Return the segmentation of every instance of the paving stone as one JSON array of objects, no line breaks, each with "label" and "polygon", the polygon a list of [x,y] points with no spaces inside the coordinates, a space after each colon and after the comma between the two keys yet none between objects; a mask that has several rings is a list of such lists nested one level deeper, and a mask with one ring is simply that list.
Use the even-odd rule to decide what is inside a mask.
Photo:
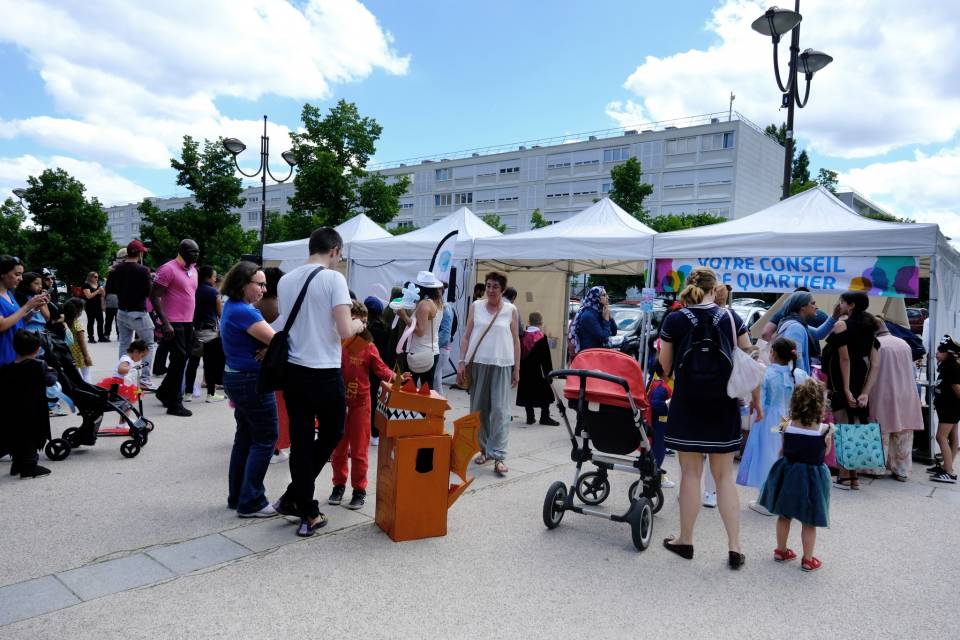
[{"label": "paving stone", "polygon": [[249,549],[219,534],[214,534],[149,551],[147,554],[171,570],[180,575],[219,564],[251,554]]},{"label": "paving stone", "polygon": [[42,577],[11,585],[0,587],[0,626],[5,625],[53,611],[82,602],[65,585],[51,575]]},{"label": "paving stone", "polygon": [[114,593],[158,582],[175,576],[172,572],[145,554],[136,554],[131,556],[103,562],[58,573],[57,577],[83,600],[90,600]]},{"label": "paving stone", "polygon": [[[296,536],[297,521],[284,518],[273,518],[266,521],[222,532],[222,535],[255,552],[260,552],[302,540]],[[359,524],[372,522],[372,518],[360,511],[353,511],[340,507],[321,504],[321,510],[328,516],[328,524],[317,532],[314,537],[321,536]],[[373,508],[374,500],[369,500],[363,509]]]},{"label": "paving stone", "polygon": [[525,473],[534,473],[558,466],[558,463],[549,462],[531,457],[520,457],[507,460],[512,473],[513,469]]}]

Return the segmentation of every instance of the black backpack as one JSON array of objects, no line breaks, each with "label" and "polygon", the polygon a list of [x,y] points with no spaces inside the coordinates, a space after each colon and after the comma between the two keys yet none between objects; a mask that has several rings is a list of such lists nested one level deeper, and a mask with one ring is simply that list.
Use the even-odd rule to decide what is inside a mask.
[{"label": "black backpack", "polygon": [[893,322],[885,320],[885,324],[890,333],[896,337],[900,338],[906,342],[911,348],[913,361],[922,359],[926,354],[926,350],[923,345],[922,338],[909,329],[903,327]]},{"label": "black backpack", "polygon": [[726,315],[722,309],[716,309],[711,317],[704,323],[695,313],[683,307],[679,311],[685,315],[691,324],[691,330],[680,345],[677,362],[676,373],[678,387],[694,389],[698,399],[705,401],[727,398],[726,387],[733,367],[732,360],[732,346],[729,339],[719,328],[719,324]]}]

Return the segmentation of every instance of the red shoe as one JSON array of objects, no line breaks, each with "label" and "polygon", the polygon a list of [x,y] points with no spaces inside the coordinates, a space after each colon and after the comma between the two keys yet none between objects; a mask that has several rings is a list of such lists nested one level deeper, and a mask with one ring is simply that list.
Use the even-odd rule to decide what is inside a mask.
[{"label": "red shoe", "polygon": [[777,562],[785,562],[793,560],[797,558],[796,552],[788,548],[783,551],[776,549],[774,551],[774,560]]},{"label": "red shoe", "polygon": [[814,556],[809,559],[803,558],[801,565],[801,569],[806,572],[810,572],[818,570],[822,567],[822,562]]}]

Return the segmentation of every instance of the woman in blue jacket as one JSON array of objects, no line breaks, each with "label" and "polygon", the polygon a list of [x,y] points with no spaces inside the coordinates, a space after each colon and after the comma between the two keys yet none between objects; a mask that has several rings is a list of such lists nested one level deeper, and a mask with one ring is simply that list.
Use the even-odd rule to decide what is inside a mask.
[{"label": "woman in blue jacket", "polygon": [[611,317],[607,294],[603,287],[595,286],[589,290],[582,305],[571,323],[568,334],[571,345],[571,354],[575,355],[582,350],[591,348],[608,347],[610,337],[617,334],[617,324]]}]

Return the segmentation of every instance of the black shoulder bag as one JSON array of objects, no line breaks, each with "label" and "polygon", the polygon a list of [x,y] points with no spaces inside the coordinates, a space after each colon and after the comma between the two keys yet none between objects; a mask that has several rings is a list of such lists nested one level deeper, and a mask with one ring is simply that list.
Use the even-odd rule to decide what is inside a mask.
[{"label": "black shoulder bag", "polygon": [[309,274],[289,315],[282,330],[275,333],[265,353],[262,361],[258,379],[258,392],[267,393],[282,389],[283,381],[283,374],[289,355],[289,333],[300,310],[310,284],[313,279],[325,267],[319,266]]}]

